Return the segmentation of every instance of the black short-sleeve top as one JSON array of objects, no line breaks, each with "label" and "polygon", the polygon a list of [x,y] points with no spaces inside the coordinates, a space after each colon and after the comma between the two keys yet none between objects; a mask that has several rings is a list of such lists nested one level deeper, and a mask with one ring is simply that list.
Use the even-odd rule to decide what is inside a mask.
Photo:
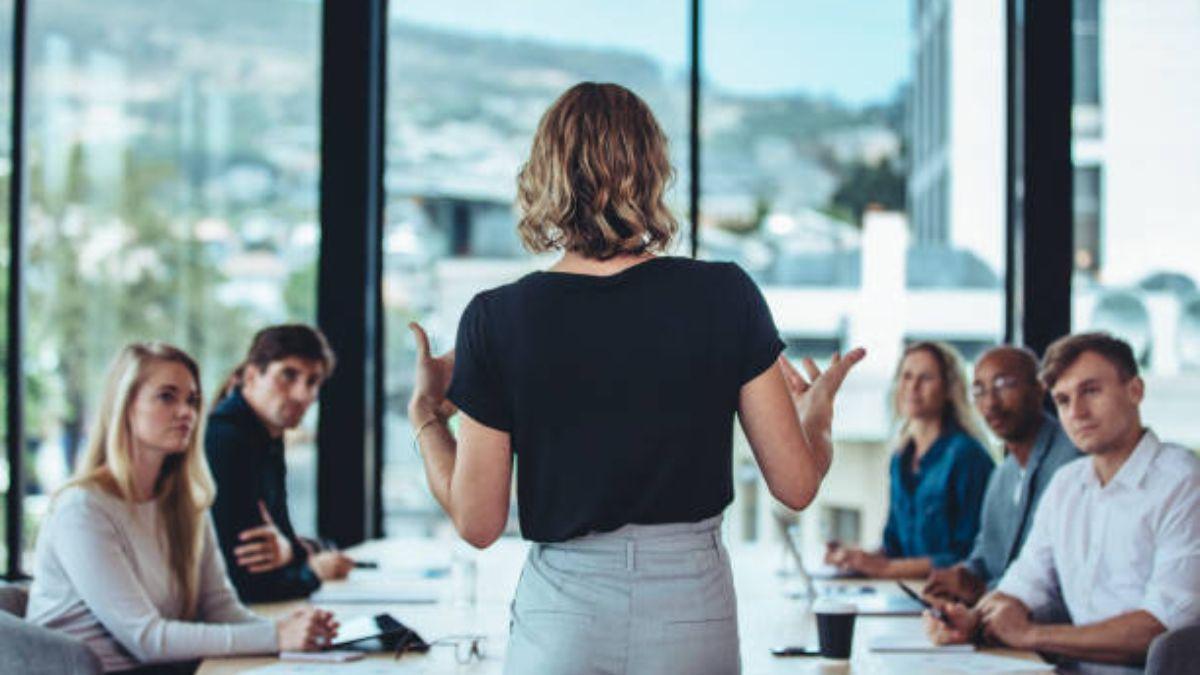
[{"label": "black short-sleeve top", "polygon": [[475,296],[464,312],[457,332],[455,365],[448,398],[475,421],[509,433],[516,461],[518,513],[523,537],[534,541],[553,542],[633,524],[695,522],[718,514],[733,500],[732,457],[733,423],[741,387],[771,366],[784,347],[762,294],[750,278],[737,265],[659,256],[607,277],[541,271]]}]

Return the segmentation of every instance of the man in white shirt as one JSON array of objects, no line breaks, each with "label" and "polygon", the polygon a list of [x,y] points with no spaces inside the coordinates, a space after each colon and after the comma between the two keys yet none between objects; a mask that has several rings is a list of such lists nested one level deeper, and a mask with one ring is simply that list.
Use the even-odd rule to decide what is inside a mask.
[{"label": "man in white shirt", "polygon": [[[941,605],[949,620],[941,622],[926,614],[926,629],[938,643],[965,642],[982,635],[1003,645],[1047,653],[1073,660],[1126,664],[1143,663],[1151,640],[1164,631],[1200,622],[1200,459],[1180,446],[1163,443],[1141,423],[1139,407],[1145,391],[1131,348],[1124,342],[1101,332],[1062,337],[1047,350],[1041,375],[1055,402],[1062,423],[1073,443],[1087,455],[1059,469],[1043,495],[1027,543],[994,592],[984,597],[974,610],[954,602]],[[1071,617],[1071,624],[1043,624],[1031,619],[1061,602]]]}]

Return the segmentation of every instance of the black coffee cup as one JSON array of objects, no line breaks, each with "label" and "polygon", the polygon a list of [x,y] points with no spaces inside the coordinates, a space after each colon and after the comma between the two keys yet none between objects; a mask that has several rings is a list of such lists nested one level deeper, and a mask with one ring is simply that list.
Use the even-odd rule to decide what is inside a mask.
[{"label": "black coffee cup", "polygon": [[841,660],[849,659],[851,654],[854,626],[856,615],[856,607],[852,604],[829,601],[823,599],[814,604],[813,610],[816,618],[821,656]]}]

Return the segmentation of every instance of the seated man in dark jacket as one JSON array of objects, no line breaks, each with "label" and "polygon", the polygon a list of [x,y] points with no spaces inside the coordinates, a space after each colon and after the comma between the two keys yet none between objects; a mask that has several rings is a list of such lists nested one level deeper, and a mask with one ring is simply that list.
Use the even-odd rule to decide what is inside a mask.
[{"label": "seated man in dark jacket", "polygon": [[267,602],[307,596],[319,587],[323,580],[346,577],[354,561],[337,551],[319,551],[319,547],[296,536],[288,513],[283,431],[298,426],[335,364],[335,356],[319,330],[302,324],[268,327],[256,335],[246,358],[223,385],[206,424],[205,449],[217,488],[212,514],[230,577],[243,602]]}]

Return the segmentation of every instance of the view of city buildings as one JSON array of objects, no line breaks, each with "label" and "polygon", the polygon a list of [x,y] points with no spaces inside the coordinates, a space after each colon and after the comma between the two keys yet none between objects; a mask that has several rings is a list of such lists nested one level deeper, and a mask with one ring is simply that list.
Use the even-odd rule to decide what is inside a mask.
[{"label": "view of city buildings", "polygon": [[[883,526],[893,423],[887,397],[892,371],[906,341],[946,339],[970,359],[1004,338],[1005,246],[1005,3],[970,0],[913,0],[899,16],[893,61],[907,66],[883,93],[867,97],[800,82],[746,93],[711,76],[731,54],[713,47],[703,68],[699,223],[688,223],[687,4],[653,15],[667,46],[652,54],[636,34],[588,44],[566,38],[571,17],[552,15],[534,32],[513,19],[493,31],[477,16],[468,27],[450,24],[428,3],[392,2],[388,49],[383,296],[386,315],[384,513],[386,533],[447,536],[450,525],[429,493],[405,415],[414,354],[406,322],[422,321],[439,350],[451,348],[460,313],[474,294],[552,263],[524,252],[515,231],[515,179],[542,111],[568,86],[582,80],[614,80],[647,100],[670,139],[677,180],[669,199],[683,228],[676,254],[688,256],[691,228],[699,227],[699,258],[737,261],[760,283],[793,359],[866,345],[871,356],[848,381],[836,414],[836,463],[818,500],[799,520],[806,554],[833,537],[876,543]],[[35,521],[81,448],[107,361],[127,340],[157,338],[176,342],[200,358],[207,398],[243,354],[253,330],[273,322],[314,320],[318,241],[320,4],[298,0],[180,4],[149,11],[144,2],[45,0],[33,3],[29,46],[28,387],[29,518]],[[1190,118],[1200,107],[1200,69],[1200,5],[1186,0],[1075,0],[1075,279],[1073,327],[1109,329],[1133,341],[1148,375],[1147,421],[1164,437],[1200,448],[1200,426],[1188,412],[1200,395],[1200,231],[1190,189],[1200,182],[1200,130]],[[771,537],[773,505],[743,438],[735,448],[736,502],[726,516],[731,538]],[[289,487],[294,521],[303,533],[315,530],[315,412],[289,442]],[[6,79],[0,122],[11,117]],[[797,44],[794,59],[821,60]],[[713,17],[738,3],[714,1]]]}]

